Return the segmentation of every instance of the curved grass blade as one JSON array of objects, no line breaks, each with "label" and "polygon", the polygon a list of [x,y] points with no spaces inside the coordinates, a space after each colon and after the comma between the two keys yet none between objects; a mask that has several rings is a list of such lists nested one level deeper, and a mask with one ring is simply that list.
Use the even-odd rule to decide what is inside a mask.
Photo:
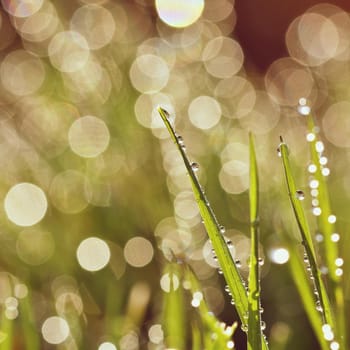
[{"label": "curved grass blade", "polygon": [[317,292],[318,298],[315,305],[321,314],[323,324],[329,324],[333,330],[335,325],[330,303],[326,291],[320,272],[317,266],[315,251],[313,244],[309,227],[303,208],[298,197],[298,193],[292,173],[288,155],[288,148],[281,137],[281,143],[279,147],[283,165],[290,199],[297,222],[305,251],[305,261],[309,264],[314,285],[315,291]]},{"label": "curved grass blade", "polygon": [[248,350],[262,350],[262,335],[260,309],[260,281],[259,260],[258,245],[259,241],[258,234],[258,221],[259,187],[257,165],[253,138],[252,134],[249,134],[250,158],[250,188],[249,192],[250,206],[250,220],[251,242],[250,265],[248,288],[249,291],[248,296],[248,344],[247,346]]},{"label": "curved grass blade", "polygon": [[232,336],[237,326],[237,322],[230,326],[226,326],[226,324],[220,321],[211,313],[201,290],[201,287],[191,268],[187,265],[185,269],[185,277],[186,281],[189,281],[190,291],[192,295],[192,305],[197,308],[201,320],[203,325],[203,341],[204,345],[200,349],[213,350],[219,349],[221,350],[228,349],[226,350],[232,349],[234,344],[232,340]]},{"label": "curved grass blade", "polygon": [[[173,128],[170,120],[168,112],[158,106],[158,111],[172,139],[175,143],[183,159],[185,165],[188,172],[194,194],[196,200],[206,229],[221,268],[223,274],[232,296],[234,300],[236,309],[242,323],[242,328],[247,330],[248,303],[246,291],[242,278],[239,273],[238,269],[233,260],[225,239],[222,234],[221,228],[195,173],[183,147],[183,140],[178,137]],[[265,340],[262,347],[265,349],[269,349]]]},{"label": "curved grass blade", "polygon": [[166,266],[165,271],[169,279],[169,291],[164,293],[163,321],[165,336],[165,341],[167,348],[180,349],[185,349],[186,336],[185,335],[185,315],[183,290],[180,286],[182,279],[182,270],[178,264],[174,263],[171,263]]},{"label": "curved grass blade", "polygon": [[332,241],[332,235],[335,231],[335,223],[330,220],[332,214],[328,189],[325,177],[322,172],[325,169],[321,163],[321,158],[323,158],[323,164],[325,159],[322,155],[323,149],[323,143],[317,139],[314,121],[310,114],[308,117],[308,130],[310,137],[308,137],[311,161],[314,166],[313,178],[318,182],[318,193],[317,198],[321,212],[317,219],[318,232],[323,235],[322,250],[325,262],[328,269],[328,278],[329,286],[328,291],[331,299],[335,304],[336,310],[335,314],[336,318],[337,327],[340,334],[344,335],[343,342],[343,348],[346,349],[346,329],[344,309],[344,299],[343,290],[341,284],[341,277],[337,272],[339,269],[336,263],[336,261],[339,257],[337,242]]}]

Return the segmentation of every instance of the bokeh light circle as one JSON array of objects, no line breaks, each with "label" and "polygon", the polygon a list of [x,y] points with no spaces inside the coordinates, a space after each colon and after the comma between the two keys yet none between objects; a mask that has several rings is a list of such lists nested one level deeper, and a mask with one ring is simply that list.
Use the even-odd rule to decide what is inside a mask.
[{"label": "bokeh light circle", "polygon": [[350,137],[349,139],[350,131],[350,102],[346,101],[340,101],[330,106],[325,113],[322,120],[323,130],[326,137],[331,143],[339,147],[343,147],[347,148],[350,147]]},{"label": "bokeh light circle", "polygon": [[213,97],[207,96],[200,96],[192,100],[188,109],[188,113],[191,123],[196,127],[204,130],[209,129],[213,127],[220,121],[221,115],[221,107],[219,103]]},{"label": "bokeh light circle", "polygon": [[28,17],[32,15],[38,11],[40,9],[44,2],[44,0],[2,0],[1,2],[3,6],[4,9],[11,15],[17,17]]},{"label": "bokeh light circle", "polygon": [[170,26],[178,28],[181,28],[189,26],[198,20],[202,13],[204,8],[204,0],[179,0],[175,1],[171,0],[156,0],[155,5],[160,19]]},{"label": "bokeh light circle", "polygon": [[97,156],[104,152],[107,148],[110,140],[110,136],[108,128],[105,122],[97,117],[91,116],[85,116],[74,121],[69,130],[68,136],[69,144],[72,150],[77,154],[82,157],[88,158],[92,158]]},{"label": "bokeh light circle", "polygon": [[68,73],[70,72],[74,72],[80,69],[85,65],[89,58],[90,52],[88,43],[84,37],[79,33],[75,31],[66,31],[58,33],[52,38],[48,47],[48,52],[50,60],[53,66],[60,71]]},{"label": "bokeh light circle", "polygon": [[79,244],[76,255],[79,263],[82,268],[86,270],[91,272],[98,271],[104,268],[109,262],[111,255],[109,247],[107,243],[103,240],[96,237],[91,237],[84,240]]},{"label": "bokeh light circle", "polygon": [[45,193],[40,187],[30,183],[19,183],[11,188],[6,195],[4,203],[5,211],[9,219],[18,226],[31,226],[42,220],[47,210],[48,205]]},{"label": "bokeh light circle", "polygon": [[134,237],[129,240],[126,244],[124,248],[124,255],[125,259],[129,265],[140,268],[145,266],[149,264],[153,258],[154,250],[152,245],[149,240],[142,237]]},{"label": "bokeh light circle", "polygon": [[60,344],[64,342],[68,337],[70,332],[69,326],[66,320],[61,317],[56,316],[52,316],[52,317],[47,318],[44,322],[41,329],[42,335],[46,342],[50,344]]},{"label": "bokeh light circle", "polygon": [[169,68],[165,60],[155,55],[151,54],[146,54],[138,57],[136,59],[131,66],[129,74],[131,82],[135,89],[142,93],[155,93],[159,91],[166,86],[169,78]]},{"label": "bokeh light circle", "polygon": [[104,342],[99,345],[98,350],[117,350],[116,346],[113,343],[109,342]]},{"label": "bokeh light circle", "polygon": [[37,91],[42,85],[45,79],[46,72],[42,61],[38,58],[23,50],[15,50],[8,54],[1,63],[0,71],[1,81],[6,90],[15,95],[22,96],[31,94]]},{"label": "bokeh light circle", "polygon": [[55,247],[55,243],[51,233],[43,230],[39,229],[30,228],[22,231],[18,234],[16,245],[16,249],[17,253],[21,260],[30,265],[37,266],[42,264],[46,262],[53,255]]},{"label": "bokeh light circle", "polygon": [[90,49],[95,50],[99,49],[110,43],[113,37],[114,33],[116,29],[116,25],[113,17],[109,11],[105,8],[101,6],[93,5],[86,5],[77,9],[74,13],[71,20],[71,29],[83,35],[87,41]]},{"label": "bokeh light circle", "polygon": [[75,214],[80,212],[86,208],[88,204],[87,196],[86,191],[87,179],[84,174],[78,171],[74,170],[67,170],[57,174],[54,178],[51,183],[50,190],[50,197],[53,204],[58,210],[64,213],[69,214]]}]

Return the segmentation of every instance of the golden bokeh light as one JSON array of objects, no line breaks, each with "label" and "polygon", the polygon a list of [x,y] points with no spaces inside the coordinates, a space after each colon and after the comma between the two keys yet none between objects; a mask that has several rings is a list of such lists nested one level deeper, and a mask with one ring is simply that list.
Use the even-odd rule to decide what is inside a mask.
[{"label": "golden bokeh light", "polygon": [[256,98],[256,93],[254,87],[252,83],[246,79],[240,76],[234,76],[230,78],[223,79],[219,81],[215,88],[215,96],[217,100],[220,104],[222,109],[222,114],[226,117],[232,119],[237,119],[241,118],[245,116],[253,110],[255,104]]},{"label": "golden bokeh light", "polygon": [[52,181],[50,187],[50,198],[54,206],[60,211],[67,214],[75,214],[80,212],[85,209],[88,205],[87,193],[86,192],[86,187],[88,184],[87,178],[81,172],[74,170],[67,170],[57,174]]},{"label": "golden bokeh light", "polygon": [[290,58],[282,58],[274,61],[270,66],[265,76],[265,87],[270,97],[277,103],[281,105],[292,106],[297,106],[301,97],[308,98],[314,90],[314,86],[315,82],[311,72],[307,67],[303,66],[296,61]]},{"label": "golden bokeh light", "polygon": [[180,28],[189,26],[198,20],[202,13],[204,8],[204,0],[180,0],[176,1],[176,3],[170,0],[156,0],[155,3],[158,14],[162,21],[163,21],[170,26]]},{"label": "golden bokeh light", "polygon": [[154,254],[154,250],[152,245],[149,240],[142,237],[136,237],[129,239],[124,248],[124,255],[126,262],[130,265],[134,267],[140,268],[145,266],[149,264],[153,258]]},{"label": "golden bokeh light", "polygon": [[71,19],[70,25],[72,30],[78,32],[84,36],[88,43],[90,49],[95,50],[99,49],[105,46],[110,43],[114,35],[116,29],[116,25],[113,17],[109,11],[105,8],[101,6],[93,5],[84,5],[86,6],[79,7],[74,13]]},{"label": "golden bokeh light", "polygon": [[53,66],[57,69],[62,72],[74,72],[80,69],[85,65],[89,58],[90,54],[90,50],[87,42],[85,38],[79,33],[75,31],[64,31],[58,33],[52,38],[48,47],[48,52],[50,60]]},{"label": "golden bokeh light", "polygon": [[109,342],[104,342],[99,345],[98,350],[117,350],[116,346],[113,343]]},{"label": "golden bokeh light", "polygon": [[180,284],[180,283],[179,279],[177,275],[173,273],[166,273],[161,277],[160,282],[161,289],[163,290],[163,291],[168,293],[172,291],[176,291],[179,288]]},{"label": "golden bokeh light", "polygon": [[69,326],[67,322],[64,318],[56,316],[52,316],[52,317],[47,318],[42,325],[41,330],[42,335],[46,342],[50,344],[54,344],[55,345],[63,343],[68,337],[70,333],[70,331]]},{"label": "golden bokeh light", "polygon": [[332,104],[326,111],[322,120],[322,124],[325,135],[328,140],[333,144],[339,147],[350,147],[350,140],[349,136],[350,130],[350,102],[346,101],[339,101],[339,102]]},{"label": "golden bokeh light", "polygon": [[131,82],[135,89],[142,93],[154,93],[158,92],[165,87],[168,81],[169,77],[169,68],[165,60],[160,57],[150,54],[147,54],[137,57],[131,66],[129,74]]},{"label": "golden bokeh light", "polygon": [[40,9],[44,2],[44,0],[2,0],[1,2],[3,6],[4,9],[11,15],[17,17],[27,17],[32,15],[38,11]]},{"label": "golden bokeh light", "polygon": [[17,253],[21,260],[30,265],[37,266],[45,263],[53,255],[55,248],[55,243],[51,233],[40,229],[32,228],[21,231],[18,236],[16,244],[16,249]]},{"label": "golden bokeh light", "polygon": [[209,41],[203,51],[202,57],[205,67],[209,74],[213,75],[214,77],[223,79],[228,78],[232,76],[238,72],[241,68],[243,64],[244,57],[242,49],[238,42],[230,38],[225,37],[221,36],[213,39]]},{"label": "golden bokeh light", "polygon": [[18,96],[23,96],[35,93],[42,85],[45,79],[46,72],[42,61],[38,58],[23,50],[16,50],[8,54],[1,63],[0,72],[1,81],[4,87],[11,93]]},{"label": "golden bokeh light", "polygon": [[205,130],[213,128],[217,124],[219,123],[221,116],[221,107],[217,100],[210,96],[199,96],[192,100],[189,106],[188,111],[189,118],[193,125],[198,128]]},{"label": "golden bokeh light", "polygon": [[109,144],[110,138],[110,134],[108,128],[106,124],[103,120],[93,116],[84,116],[74,121],[69,130],[68,137],[69,144],[73,152],[82,157],[87,158],[91,158],[96,157],[102,153],[106,150]]},{"label": "golden bokeh light", "polygon": [[98,271],[104,268],[109,262],[111,255],[109,247],[107,243],[103,240],[96,237],[91,237],[84,240],[80,243],[76,253],[79,264],[85,270],[93,272]]},{"label": "golden bokeh light", "polygon": [[30,183],[19,183],[10,188],[10,189],[7,193],[4,202],[4,207],[8,218],[14,223],[19,226],[31,226],[36,224],[42,220],[46,213],[48,205],[45,193],[40,187]]},{"label": "golden bokeh light", "polygon": [[22,38],[31,42],[41,42],[48,39],[53,35],[54,35],[59,26],[60,21],[55,7],[51,2],[45,1],[40,9],[40,10],[28,17],[17,17],[13,18],[13,23],[17,31],[21,36]]}]

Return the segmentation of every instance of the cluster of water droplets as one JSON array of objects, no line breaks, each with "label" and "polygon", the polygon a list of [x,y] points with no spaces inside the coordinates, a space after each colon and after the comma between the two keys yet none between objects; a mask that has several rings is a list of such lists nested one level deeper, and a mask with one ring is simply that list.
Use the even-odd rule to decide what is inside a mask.
[{"label": "cluster of water droplets", "polygon": [[335,336],[331,326],[328,324],[323,324],[322,327],[322,331],[324,339],[329,342],[329,344],[330,350],[337,350],[341,347],[340,346],[338,342],[334,340]]},{"label": "cluster of water droplets", "polygon": [[311,111],[311,107],[307,104],[307,99],[305,98],[300,98],[299,100],[299,104],[297,108],[298,112],[302,115],[305,116],[309,115]]}]

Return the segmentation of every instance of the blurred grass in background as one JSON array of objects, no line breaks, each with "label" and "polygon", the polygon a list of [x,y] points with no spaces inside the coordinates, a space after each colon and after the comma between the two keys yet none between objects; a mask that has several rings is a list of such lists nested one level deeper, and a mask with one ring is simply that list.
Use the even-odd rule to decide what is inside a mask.
[{"label": "blurred grass in background", "polygon": [[[281,233],[297,234],[297,228],[290,209],[281,166],[276,150],[280,134],[288,144],[311,221],[311,231],[315,233],[315,205],[310,194],[308,169],[310,157],[306,137],[308,131],[305,117],[312,108],[325,147],[323,163],[328,184],[339,237],[340,256],[347,266],[349,219],[347,204],[350,196],[349,164],[350,104],[349,100],[350,16],[340,8],[328,3],[314,6],[291,22],[284,38],[290,56],[276,59],[263,74],[245,63],[243,50],[235,35],[236,15],[234,2],[226,0],[193,2],[160,0],[116,1],[101,0],[63,1],[34,0],[12,1],[3,0],[0,15],[0,109],[1,219],[0,290],[1,316],[0,345],[5,349],[58,349],[164,349],[161,326],[162,292],[169,290],[169,275],[163,274],[165,262],[175,254],[188,262],[201,282],[208,306],[218,318],[232,324],[237,318],[216,267],[184,166],[156,110],[159,104],[173,114],[176,128],[185,140],[191,158],[200,164],[199,177],[220,221],[225,224],[227,237],[232,240],[235,259],[240,259],[242,276],[247,277],[250,250],[249,229],[249,159],[248,130],[254,134],[260,178],[261,255],[266,259],[262,271],[262,297],[266,330],[272,349],[317,348],[311,330],[285,263],[289,259],[279,237]],[[235,332],[236,347],[243,350],[245,342],[242,331]],[[349,280],[344,278],[345,298],[349,301]]]}]

